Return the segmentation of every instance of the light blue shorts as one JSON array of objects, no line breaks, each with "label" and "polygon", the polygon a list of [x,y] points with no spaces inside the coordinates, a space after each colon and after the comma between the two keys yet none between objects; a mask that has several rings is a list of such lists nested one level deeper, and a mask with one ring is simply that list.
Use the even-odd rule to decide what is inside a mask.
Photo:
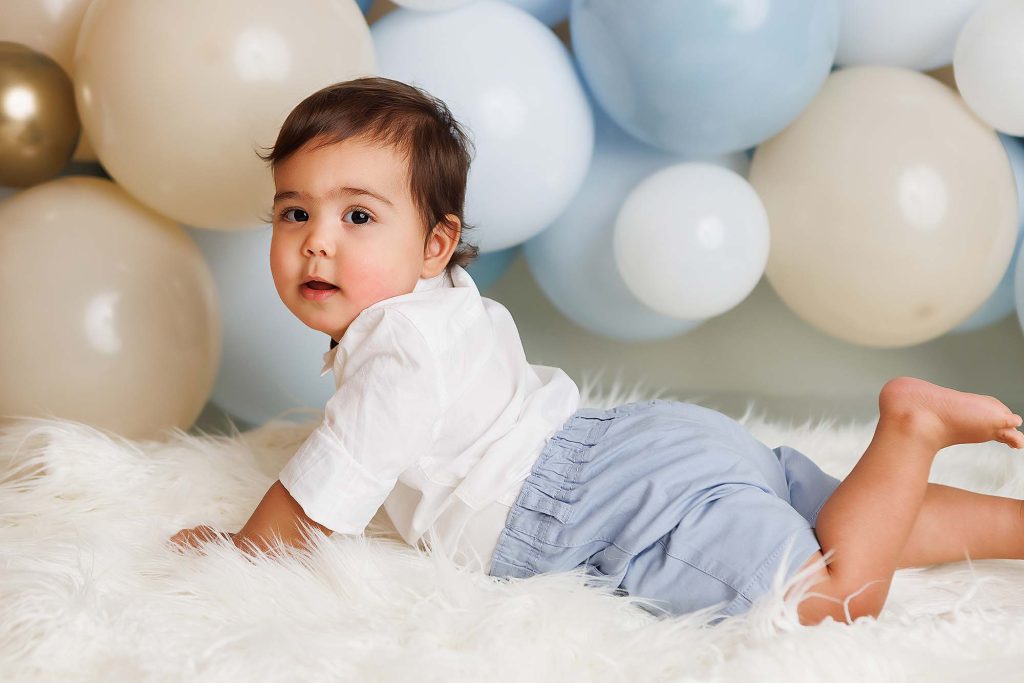
[{"label": "light blue shorts", "polygon": [[723,608],[714,612],[714,621],[746,611],[755,599],[767,591],[788,547],[789,554],[783,578],[789,579],[821,547],[813,529],[819,510],[841,481],[789,446],[770,448],[755,438],[739,423],[722,413],[694,404],[655,398],[605,409],[579,408],[547,442],[508,515],[492,557],[491,576],[521,578],[584,566],[586,573],[654,604],[659,612],[640,602],[642,608],[658,615],[679,615],[721,603]]}]

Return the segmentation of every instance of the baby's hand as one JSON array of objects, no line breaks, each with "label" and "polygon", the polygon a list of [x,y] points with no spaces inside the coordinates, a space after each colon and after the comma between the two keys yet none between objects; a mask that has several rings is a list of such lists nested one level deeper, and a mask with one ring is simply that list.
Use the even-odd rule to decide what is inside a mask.
[{"label": "baby's hand", "polygon": [[181,550],[189,548],[198,548],[201,542],[207,542],[212,540],[217,536],[226,537],[233,541],[236,534],[229,532],[219,532],[206,525],[203,525],[195,527],[181,530],[168,539]]}]

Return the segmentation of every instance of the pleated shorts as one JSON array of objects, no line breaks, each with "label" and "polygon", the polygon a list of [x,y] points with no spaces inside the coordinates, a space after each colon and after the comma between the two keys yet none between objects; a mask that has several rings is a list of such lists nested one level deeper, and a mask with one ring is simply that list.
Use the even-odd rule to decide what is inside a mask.
[{"label": "pleated shorts", "polygon": [[509,512],[491,559],[490,576],[522,578],[581,567],[627,594],[644,598],[640,606],[658,615],[680,615],[717,604],[713,621],[744,612],[769,589],[776,571],[788,579],[821,547],[814,531],[817,514],[840,482],[799,451],[785,445],[771,448],[753,437],[740,423],[715,410],[684,402],[654,398],[604,409],[580,408],[548,439]]}]

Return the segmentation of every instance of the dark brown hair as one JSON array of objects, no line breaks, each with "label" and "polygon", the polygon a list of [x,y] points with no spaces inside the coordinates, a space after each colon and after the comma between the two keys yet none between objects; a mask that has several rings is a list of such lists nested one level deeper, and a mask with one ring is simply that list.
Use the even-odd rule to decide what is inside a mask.
[{"label": "dark brown hair", "polygon": [[453,213],[463,224],[458,244],[446,267],[449,273],[455,264],[465,267],[479,256],[479,247],[465,242],[466,225],[463,216],[468,172],[474,148],[467,134],[443,101],[410,84],[382,77],[364,77],[337,83],[325,87],[302,100],[288,115],[269,154],[256,154],[273,168],[310,141],[316,140],[314,149],[355,137],[365,137],[369,141],[390,146],[397,150],[408,162],[410,192],[425,227],[424,249],[438,222],[451,232],[455,227],[445,216]]}]

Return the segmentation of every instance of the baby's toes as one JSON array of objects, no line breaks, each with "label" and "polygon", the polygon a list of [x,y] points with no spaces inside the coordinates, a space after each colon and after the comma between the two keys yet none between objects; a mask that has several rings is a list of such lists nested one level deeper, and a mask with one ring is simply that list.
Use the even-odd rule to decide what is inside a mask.
[{"label": "baby's toes", "polygon": [[1014,428],[1008,428],[998,430],[996,440],[1004,443],[1013,448],[1024,448],[1024,433]]}]

